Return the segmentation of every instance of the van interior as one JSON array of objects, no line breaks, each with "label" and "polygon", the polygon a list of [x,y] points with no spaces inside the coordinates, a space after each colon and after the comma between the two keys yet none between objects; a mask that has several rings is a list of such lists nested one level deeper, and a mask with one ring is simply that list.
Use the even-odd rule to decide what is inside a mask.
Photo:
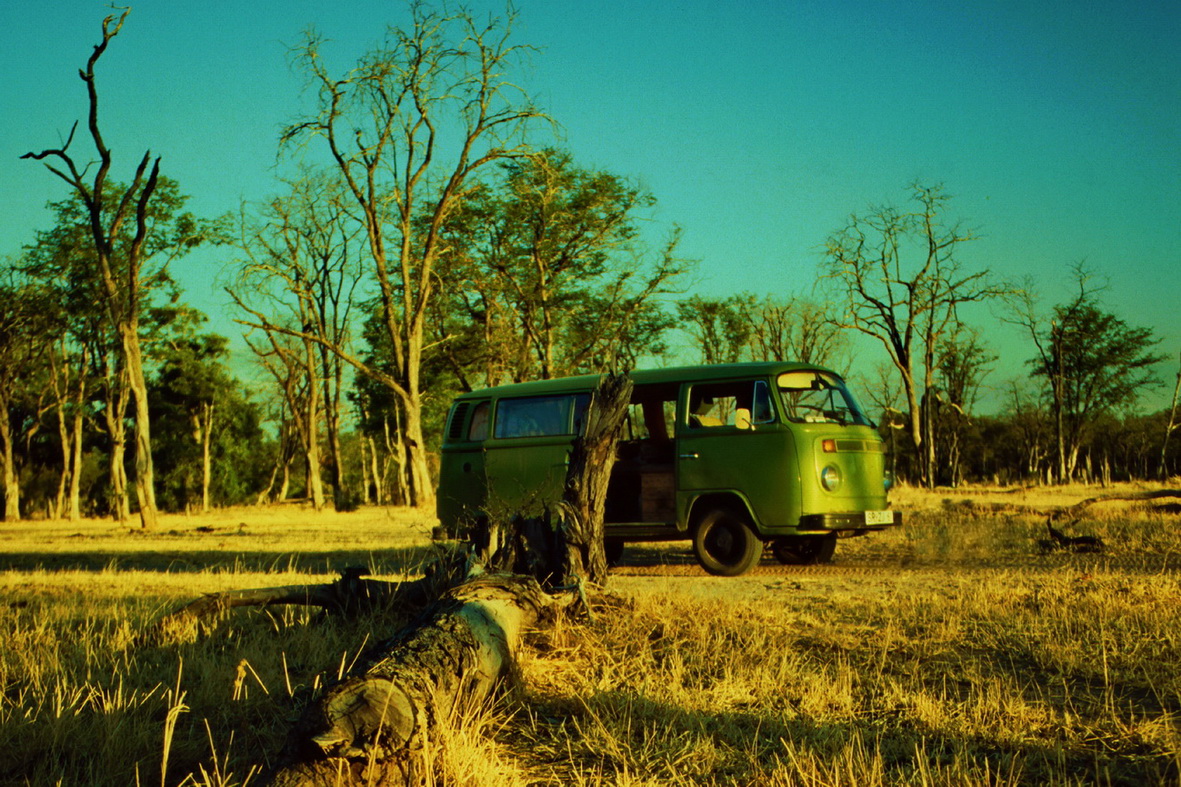
[{"label": "van interior", "polygon": [[[681,386],[678,382],[635,386],[623,435],[617,448],[617,458],[608,487],[605,517],[607,523],[672,523],[676,520],[675,447],[676,408]],[[766,385],[761,392],[751,380],[746,381],[696,384],[689,390],[687,426],[691,429],[709,429],[721,427],[748,429],[753,422],[764,422],[774,416],[768,403],[763,401],[766,397]]]}]

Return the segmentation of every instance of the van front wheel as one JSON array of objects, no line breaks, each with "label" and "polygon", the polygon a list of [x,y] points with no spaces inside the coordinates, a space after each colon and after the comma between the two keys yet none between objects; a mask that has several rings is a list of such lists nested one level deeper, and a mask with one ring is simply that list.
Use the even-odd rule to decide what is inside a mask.
[{"label": "van front wheel", "polygon": [[708,573],[720,576],[738,576],[748,571],[758,563],[763,550],[763,544],[753,529],[747,516],[730,508],[717,508],[709,511],[697,525],[694,535],[694,553],[699,563]]}]

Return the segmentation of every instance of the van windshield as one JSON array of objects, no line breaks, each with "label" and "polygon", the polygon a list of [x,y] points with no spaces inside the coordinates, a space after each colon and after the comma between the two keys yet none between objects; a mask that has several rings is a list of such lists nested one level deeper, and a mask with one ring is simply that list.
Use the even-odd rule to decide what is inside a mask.
[{"label": "van windshield", "polygon": [[873,426],[840,378],[828,373],[816,371],[794,371],[780,374],[776,380],[786,420],[798,423],[835,423],[843,425],[853,424]]}]

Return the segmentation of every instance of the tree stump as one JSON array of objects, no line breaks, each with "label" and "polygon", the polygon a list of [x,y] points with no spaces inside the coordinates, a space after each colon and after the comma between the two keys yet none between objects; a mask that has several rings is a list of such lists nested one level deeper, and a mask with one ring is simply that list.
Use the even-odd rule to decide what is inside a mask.
[{"label": "tree stump", "polygon": [[567,475],[559,531],[565,550],[562,584],[568,584],[578,578],[602,586],[606,584],[608,568],[604,547],[604,520],[606,497],[618,441],[634,386],[627,374],[606,375],[595,392],[585,417],[584,435],[574,443]]},{"label": "tree stump", "polygon": [[[382,644],[366,670],[332,687],[301,717],[267,782],[274,787],[422,783],[428,774],[422,757],[435,731],[459,701],[484,702],[511,668],[522,631],[571,606],[580,596],[584,580],[604,585],[607,573],[603,539],[603,520],[607,487],[632,386],[627,375],[605,376],[587,409],[584,433],[573,445],[563,499],[540,518],[517,518],[485,528],[476,547],[481,558],[466,581],[443,593],[428,622]],[[506,572],[479,575],[483,565],[504,567]]]},{"label": "tree stump", "polygon": [[626,374],[604,375],[586,410],[583,432],[572,444],[562,498],[546,508],[540,516],[518,516],[505,520],[483,522],[472,534],[473,551],[485,565],[500,570],[533,576],[549,587],[563,587],[588,582],[601,586],[606,584],[608,569],[604,547],[604,519],[606,496],[618,441],[632,392],[632,382]]}]

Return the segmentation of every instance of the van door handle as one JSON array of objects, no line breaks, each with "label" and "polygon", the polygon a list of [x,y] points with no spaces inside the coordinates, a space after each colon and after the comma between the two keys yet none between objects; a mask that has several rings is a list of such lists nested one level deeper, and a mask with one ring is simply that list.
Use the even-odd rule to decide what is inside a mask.
[{"label": "van door handle", "polygon": [[681,454],[680,453],[679,458],[682,459],[698,459],[700,455],[696,452],[689,453]]}]

